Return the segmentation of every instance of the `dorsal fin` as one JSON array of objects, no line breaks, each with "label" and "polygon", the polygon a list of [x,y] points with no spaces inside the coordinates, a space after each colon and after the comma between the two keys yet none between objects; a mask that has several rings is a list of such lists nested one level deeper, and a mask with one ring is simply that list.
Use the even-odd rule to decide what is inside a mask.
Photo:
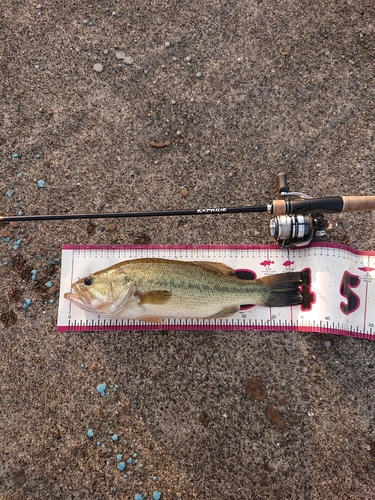
[{"label": "dorsal fin", "polygon": [[235,274],[234,270],[230,267],[224,264],[215,262],[199,261],[194,261],[192,263],[201,267],[216,274],[223,275],[235,275]]}]

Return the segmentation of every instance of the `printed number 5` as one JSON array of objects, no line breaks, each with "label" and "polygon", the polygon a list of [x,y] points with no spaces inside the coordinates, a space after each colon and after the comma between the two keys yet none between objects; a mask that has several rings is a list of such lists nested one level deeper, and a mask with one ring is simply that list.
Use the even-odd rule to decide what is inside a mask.
[{"label": "printed number 5", "polygon": [[343,275],[340,287],[340,294],[346,299],[347,303],[341,302],[340,304],[340,308],[343,313],[347,315],[352,313],[359,308],[360,304],[360,299],[357,294],[352,291],[352,288],[357,288],[361,281],[359,277],[350,273],[346,270]]}]

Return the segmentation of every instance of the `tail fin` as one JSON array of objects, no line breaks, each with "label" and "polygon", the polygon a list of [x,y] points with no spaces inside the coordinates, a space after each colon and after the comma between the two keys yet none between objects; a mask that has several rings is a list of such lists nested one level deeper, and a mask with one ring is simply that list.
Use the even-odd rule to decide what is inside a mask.
[{"label": "tail fin", "polygon": [[281,307],[297,305],[303,303],[304,298],[300,288],[302,284],[302,277],[300,272],[287,272],[285,273],[276,274],[260,278],[260,281],[269,288],[270,293],[265,302],[265,305],[271,307]]}]

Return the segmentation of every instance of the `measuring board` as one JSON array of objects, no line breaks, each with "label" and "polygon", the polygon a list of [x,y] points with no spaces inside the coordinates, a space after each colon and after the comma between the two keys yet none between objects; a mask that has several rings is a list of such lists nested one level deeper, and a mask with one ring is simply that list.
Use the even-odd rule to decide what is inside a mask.
[{"label": "measuring board", "polygon": [[[130,245],[107,246],[101,245],[65,245],[62,250],[61,287],[57,331],[149,330],[246,330],[314,332],[344,335],[375,340],[375,252],[359,251],[339,244],[325,243],[312,243],[307,248],[287,249],[274,245],[166,245],[162,246]],[[257,278],[281,272],[302,271],[309,277],[308,293],[309,301],[302,306],[275,308],[255,306],[246,306],[230,317],[217,319],[166,319],[163,324],[146,323],[139,320],[114,319],[84,311],[64,298],[64,293],[71,291],[71,284],[81,278],[122,261],[145,257],[155,257],[175,260],[221,262],[233,268],[240,277]]]}]

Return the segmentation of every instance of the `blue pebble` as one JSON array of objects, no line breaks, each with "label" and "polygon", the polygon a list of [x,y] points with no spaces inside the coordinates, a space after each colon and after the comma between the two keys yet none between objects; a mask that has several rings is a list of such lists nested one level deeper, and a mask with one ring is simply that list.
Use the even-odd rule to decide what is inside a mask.
[{"label": "blue pebble", "polygon": [[3,237],[2,240],[2,242],[9,242],[10,241],[10,237]]},{"label": "blue pebble", "polygon": [[120,471],[123,471],[125,469],[126,465],[124,462],[119,462],[117,466]]},{"label": "blue pebble", "polygon": [[50,299],[49,302],[50,304],[54,304],[55,300],[54,299]]},{"label": "blue pebble", "polygon": [[153,494],[153,500],[160,500],[161,496],[161,492],[157,491],[154,491]]},{"label": "blue pebble", "polygon": [[122,454],[118,454],[116,458],[117,458],[117,461],[121,461],[123,456]]},{"label": "blue pebble", "polygon": [[22,238],[20,238],[16,240],[14,245],[13,248],[15,250],[17,250],[19,247],[22,241]]},{"label": "blue pebble", "polygon": [[45,283],[45,285],[47,288],[51,288],[53,285],[51,281],[49,281]]},{"label": "blue pebble", "polygon": [[23,212],[22,211],[18,211],[18,216],[24,215],[23,214]]},{"label": "blue pebble", "polygon": [[130,458],[132,457],[128,458],[126,462],[129,464],[133,463],[132,462],[132,458]]},{"label": "blue pebble", "polygon": [[23,174],[22,173],[18,173],[17,176],[18,178],[22,178]]},{"label": "blue pebble", "polygon": [[13,157],[15,159],[19,157],[18,153],[13,153],[12,155],[12,159]]},{"label": "blue pebble", "polygon": [[3,264],[3,266],[7,266],[8,262],[6,261],[4,261]]},{"label": "blue pebble", "polygon": [[88,433],[88,437],[94,437],[94,433],[92,429],[89,429],[87,435]]},{"label": "blue pebble", "polygon": [[31,278],[34,282],[36,280],[37,274],[37,270],[33,269],[31,272]]},{"label": "blue pebble", "polygon": [[154,476],[153,479],[153,481],[157,481],[158,478],[156,477],[158,476]]},{"label": "blue pebble", "polygon": [[40,68],[39,64],[35,64],[34,68],[38,70]]},{"label": "blue pebble", "polygon": [[117,392],[117,391],[119,387],[117,384],[116,384],[113,389],[113,392]]},{"label": "blue pebble", "polygon": [[104,396],[104,395],[107,385],[106,383],[102,383],[97,386],[97,391],[102,395],[100,396]]},{"label": "blue pebble", "polygon": [[112,436],[112,440],[115,441],[119,440],[118,439],[118,435],[116,434],[115,434]]},{"label": "blue pebble", "polygon": [[45,181],[43,180],[38,180],[37,185],[39,185],[37,186],[41,188],[45,187]]},{"label": "blue pebble", "polygon": [[7,196],[10,197],[14,194],[14,190],[8,190],[6,193]]},{"label": "blue pebble", "polygon": [[36,159],[40,159],[41,155],[40,154],[36,154],[35,157]]},{"label": "blue pebble", "polygon": [[134,453],[133,456],[135,458],[137,458],[138,454],[137,456],[137,453]]},{"label": "blue pebble", "polygon": [[143,496],[141,494],[137,493],[134,497],[134,500],[143,500]]},{"label": "blue pebble", "polygon": [[31,305],[32,301],[31,299],[25,298],[24,300],[23,309],[26,309]]},{"label": "blue pebble", "polygon": [[138,468],[143,468],[143,464],[140,463],[138,466],[140,467]]},{"label": "blue pebble", "polygon": [[97,446],[100,446],[101,442],[100,444],[100,441],[97,441]]}]

